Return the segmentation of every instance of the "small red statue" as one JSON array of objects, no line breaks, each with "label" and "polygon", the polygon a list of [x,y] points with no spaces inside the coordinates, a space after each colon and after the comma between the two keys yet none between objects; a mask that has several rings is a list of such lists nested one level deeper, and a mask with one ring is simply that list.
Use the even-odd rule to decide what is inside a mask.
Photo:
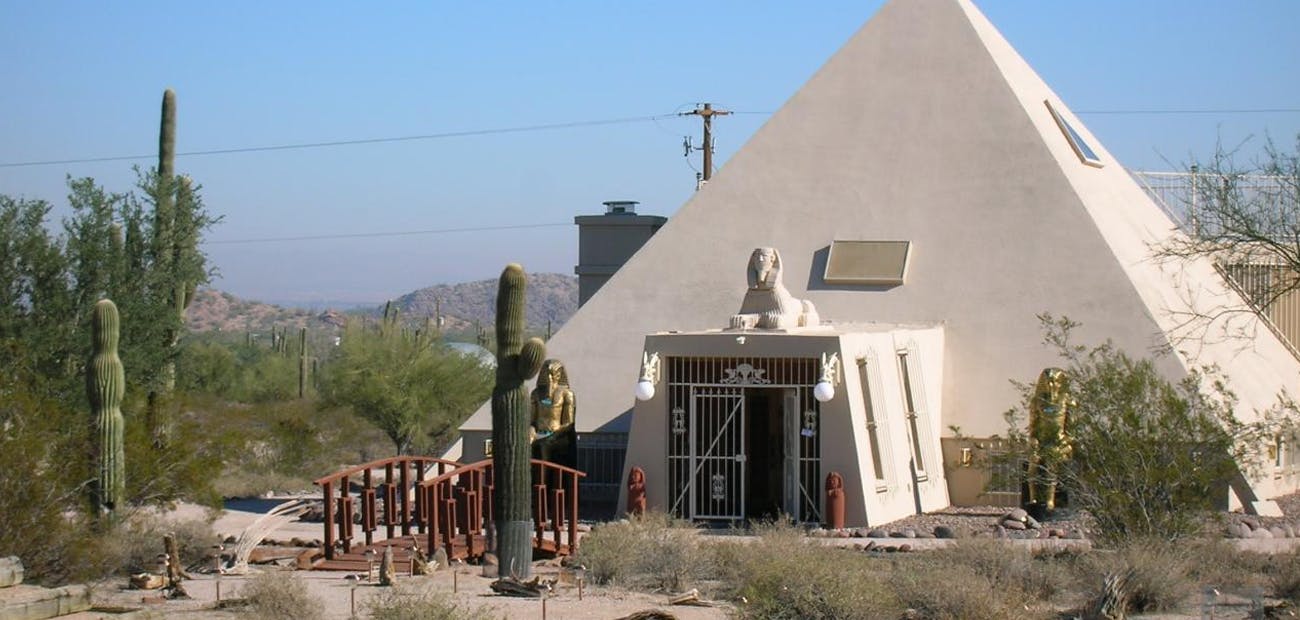
[{"label": "small red statue", "polygon": [[630,472],[628,478],[627,513],[633,515],[644,515],[647,509],[645,474],[643,469],[639,467],[633,467]]},{"label": "small red statue", "polygon": [[826,480],[826,526],[830,529],[843,529],[845,525],[845,497],[843,477],[838,472],[830,472]]}]

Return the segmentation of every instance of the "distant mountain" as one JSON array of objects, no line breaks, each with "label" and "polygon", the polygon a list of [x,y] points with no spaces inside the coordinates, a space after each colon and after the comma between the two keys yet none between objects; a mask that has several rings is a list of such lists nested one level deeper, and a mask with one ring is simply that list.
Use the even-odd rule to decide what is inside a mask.
[{"label": "distant mountain", "polygon": [[[268,331],[273,326],[295,328],[301,327],[318,328],[343,325],[346,315],[338,310],[318,311],[284,307],[240,298],[232,294],[212,289],[200,290],[187,312],[187,326],[194,331]],[[477,319],[489,332],[494,324],[497,281],[493,279],[455,284],[441,284],[413,291],[394,300],[404,321],[416,323],[435,314],[436,300],[441,299],[446,332],[470,330]],[[545,331],[548,319],[556,331],[577,309],[577,277],[554,273],[529,274],[526,301],[526,322],[535,333]],[[362,313],[377,316],[384,307],[366,308]]]},{"label": "distant mountain", "polygon": [[[441,311],[446,320],[444,327],[448,331],[460,330],[471,327],[476,320],[491,331],[495,318],[495,308],[498,280],[491,279],[449,285],[443,284],[420,289],[397,298],[394,302],[405,320],[415,320],[435,316],[436,300],[441,299]],[[578,304],[578,283],[576,277],[557,273],[528,274],[525,305],[527,324],[535,331],[545,331],[548,320],[556,330],[576,312]],[[382,306],[372,311],[376,314],[382,313]]]},{"label": "distant mountain", "polygon": [[255,332],[268,331],[273,326],[279,328],[298,328],[303,327],[316,328],[329,325],[343,325],[343,315],[336,311],[313,312],[308,310],[284,307],[240,298],[232,294],[213,289],[205,289],[197,292],[194,300],[186,312],[187,327],[193,331],[231,331],[236,332],[251,331]]}]

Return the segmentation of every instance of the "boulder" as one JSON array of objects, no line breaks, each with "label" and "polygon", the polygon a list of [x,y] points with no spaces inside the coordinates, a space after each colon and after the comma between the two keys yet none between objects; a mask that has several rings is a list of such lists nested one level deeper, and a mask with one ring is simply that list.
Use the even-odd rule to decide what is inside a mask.
[{"label": "boulder", "polygon": [[1028,526],[1022,521],[1010,519],[1003,519],[1000,526],[1008,530],[1019,531],[1026,530]]},{"label": "boulder", "polygon": [[911,539],[917,538],[917,533],[915,529],[909,528],[905,528],[901,533],[903,538],[913,538]]},{"label": "boulder", "polygon": [[934,528],[934,537],[942,539],[954,539],[958,538],[957,531],[955,528],[945,525],[939,525]]},{"label": "boulder", "polygon": [[889,536],[887,532],[880,528],[872,528],[868,533],[868,538],[886,538]]},{"label": "boulder", "polygon": [[15,586],[23,583],[25,569],[20,559],[16,556],[11,556],[0,558],[0,588]]}]

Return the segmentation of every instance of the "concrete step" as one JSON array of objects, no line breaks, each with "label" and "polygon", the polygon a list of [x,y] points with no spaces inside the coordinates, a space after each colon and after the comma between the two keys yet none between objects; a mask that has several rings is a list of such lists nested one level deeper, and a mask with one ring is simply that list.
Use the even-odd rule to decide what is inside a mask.
[{"label": "concrete step", "polygon": [[14,556],[0,558],[0,588],[5,588],[21,584],[24,577],[24,568],[19,558]]},{"label": "concrete step", "polygon": [[18,585],[0,589],[0,620],[43,620],[67,615],[91,609],[89,589],[83,585],[74,585],[55,588],[45,588],[28,585]]}]

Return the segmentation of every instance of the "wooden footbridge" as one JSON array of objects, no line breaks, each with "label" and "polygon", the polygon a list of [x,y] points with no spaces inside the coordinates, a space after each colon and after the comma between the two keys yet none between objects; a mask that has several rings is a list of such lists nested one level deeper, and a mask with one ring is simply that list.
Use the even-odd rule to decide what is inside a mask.
[{"label": "wooden footbridge", "polygon": [[[445,549],[449,559],[476,560],[490,549],[493,498],[493,465],[491,459],[469,464],[423,456],[401,456],[374,461],[346,469],[315,481],[322,491],[324,515],[324,556],[313,565],[318,570],[367,571],[380,560],[385,547],[392,546],[397,571],[408,572],[415,547],[428,557],[438,548]],[[550,462],[532,459],[533,476],[534,550],[553,555],[572,555],[577,551],[578,495],[579,481],[585,473]]]}]

